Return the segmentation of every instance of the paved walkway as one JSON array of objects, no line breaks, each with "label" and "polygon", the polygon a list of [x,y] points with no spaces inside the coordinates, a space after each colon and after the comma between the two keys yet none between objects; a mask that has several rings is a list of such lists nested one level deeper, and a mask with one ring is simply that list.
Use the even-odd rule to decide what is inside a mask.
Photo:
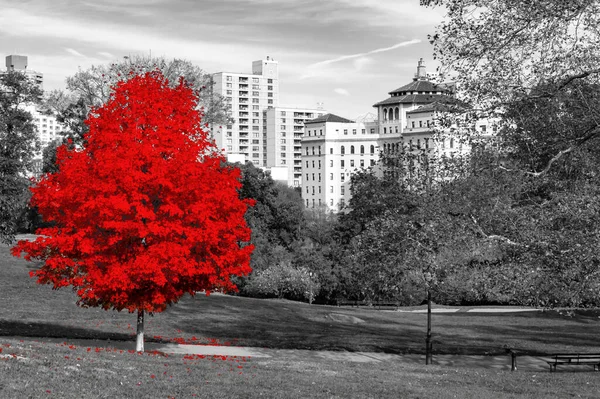
[{"label": "paved walkway", "polygon": [[[169,354],[187,354],[247,357],[255,359],[284,359],[288,361],[327,361],[363,363],[400,362],[415,364],[425,364],[425,356],[412,354],[401,355],[371,352],[314,351],[310,350],[280,349],[274,349],[250,347],[200,345],[193,345],[170,343],[161,343],[145,342],[145,348],[146,352],[157,351]],[[501,370],[511,370],[511,356],[440,355],[434,355],[432,364],[450,367],[468,367]],[[131,341],[76,340],[47,338],[18,338],[27,341],[34,341],[61,344],[65,343],[83,347],[108,347],[117,349],[128,350],[134,349],[135,343]],[[527,356],[518,356],[517,361],[517,368],[521,371],[549,371],[549,366],[542,358]]]}]

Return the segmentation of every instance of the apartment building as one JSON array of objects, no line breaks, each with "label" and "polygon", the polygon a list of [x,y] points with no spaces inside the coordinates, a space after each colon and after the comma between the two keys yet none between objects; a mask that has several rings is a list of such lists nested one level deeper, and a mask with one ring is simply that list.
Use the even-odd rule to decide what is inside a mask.
[{"label": "apartment building", "polygon": [[263,112],[269,108],[273,108],[279,106],[279,85],[278,62],[266,56],[266,59],[252,62],[252,73],[219,72],[212,75],[214,83],[214,90],[225,97],[229,103],[233,123],[226,125],[212,127],[212,133],[217,145],[224,149],[229,161],[250,161],[257,166],[267,166],[267,135],[263,116]]},{"label": "apartment building", "polygon": [[[20,55],[9,55],[5,57],[6,65],[6,71],[17,71],[25,74],[32,82],[36,83],[41,90],[43,90],[43,74],[39,72],[34,71],[27,69],[28,65],[28,57]],[[1,74],[6,72],[0,72]]]},{"label": "apartment building", "polygon": [[293,108],[284,107],[276,107],[263,110],[263,133],[266,132],[266,166],[270,168],[283,168],[287,169],[287,185],[297,187],[302,185],[302,138],[304,134],[305,122],[323,116],[326,112],[321,109]]},{"label": "apartment building", "polygon": [[307,208],[314,208],[326,206],[332,211],[337,212],[346,206],[350,198],[350,179],[351,175],[361,169],[365,169],[375,165],[379,157],[378,139],[379,139],[376,123],[357,122],[331,114],[327,114],[306,122],[304,134],[302,138],[302,197]]}]

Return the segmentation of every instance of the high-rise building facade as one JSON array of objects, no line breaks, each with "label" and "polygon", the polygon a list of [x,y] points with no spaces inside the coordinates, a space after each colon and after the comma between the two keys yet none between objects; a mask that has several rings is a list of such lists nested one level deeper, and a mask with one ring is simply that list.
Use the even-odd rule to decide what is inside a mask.
[{"label": "high-rise building facade", "polygon": [[285,167],[287,170],[287,185],[297,187],[302,184],[302,139],[306,121],[320,117],[324,115],[325,111],[321,109],[293,108],[282,107],[276,107],[263,110],[263,132],[266,132],[266,166],[270,168],[277,167]]},{"label": "high-rise building facade", "polygon": [[263,119],[263,111],[279,106],[279,83],[278,62],[268,57],[264,60],[254,61],[252,65],[252,73],[221,72],[213,74],[214,88],[215,92],[225,97],[228,101],[233,120],[231,124],[216,126],[212,126],[212,133],[218,147],[224,149],[229,161],[249,161],[258,166],[267,166],[267,133]]},{"label": "high-rise building facade", "polygon": [[34,71],[27,69],[28,65],[28,57],[20,55],[10,55],[6,57],[6,71],[17,71],[23,73],[33,82],[37,84],[39,88],[43,90],[43,74],[39,72]]},{"label": "high-rise building facade", "polygon": [[374,166],[379,158],[377,124],[357,122],[331,114],[327,114],[307,122],[302,140],[302,197],[307,208],[315,208],[326,207],[330,210],[336,212],[341,210],[347,205],[350,198],[350,177],[354,172]]}]

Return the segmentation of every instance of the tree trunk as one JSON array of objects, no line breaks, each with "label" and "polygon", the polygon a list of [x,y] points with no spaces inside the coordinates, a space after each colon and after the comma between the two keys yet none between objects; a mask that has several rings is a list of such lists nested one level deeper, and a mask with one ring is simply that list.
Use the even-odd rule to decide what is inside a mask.
[{"label": "tree trunk", "polygon": [[431,330],[431,292],[428,288],[427,295],[427,325],[426,348],[426,365],[432,364],[432,353]]},{"label": "tree trunk", "polygon": [[144,352],[144,310],[142,310],[138,309],[137,320],[137,326],[136,347],[136,351],[139,352]]}]

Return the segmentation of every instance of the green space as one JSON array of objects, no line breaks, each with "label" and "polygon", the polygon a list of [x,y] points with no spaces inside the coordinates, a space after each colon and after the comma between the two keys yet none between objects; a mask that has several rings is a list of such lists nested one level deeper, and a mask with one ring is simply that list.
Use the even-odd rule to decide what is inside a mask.
[{"label": "green space", "polygon": [[[558,392],[558,396],[594,397],[600,385],[590,366],[555,373],[494,370],[481,368],[430,366],[386,360],[376,363],[357,363],[328,359],[247,358],[171,355],[150,352],[143,355],[135,354],[135,314],[76,307],[77,295],[68,289],[54,291],[48,286],[37,285],[27,274],[35,264],[11,257],[7,246],[0,248],[0,299],[4,305],[0,310],[0,396],[5,397],[195,397],[389,397],[472,398],[523,397],[542,398]],[[200,294],[193,298],[187,296],[175,306],[147,320],[146,331],[147,341],[199,343],[294,349],[365,351],[393,353],[424,353],[426,315],[364,308],[322,306],[284,300],[247,298],[216,294],[208,296]],[[433,314],[434,354],[504,354],[504,345],[511,346],[522,354],[545,354],[560,351],[600,351],[596,336],[597,312],[590,310],[573,312],[469,313],[463,308],[458,313]],[[82,346],[82,338],[99,340]],[[45,338],[60,338],[60,344]]]}]

